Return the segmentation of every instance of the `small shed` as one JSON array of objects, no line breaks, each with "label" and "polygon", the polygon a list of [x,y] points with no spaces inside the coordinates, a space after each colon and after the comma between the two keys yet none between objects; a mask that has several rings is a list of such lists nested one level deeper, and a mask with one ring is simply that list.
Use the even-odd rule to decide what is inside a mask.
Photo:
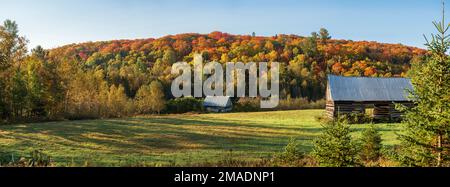
[{"label": "small shed", "polygon": [[224,112],[228,112],[232,111],[232,107],[233,107],[231,99],[231,97],[227,96],[207,96],[204,101],[203,104],[204,107],[206,111],[211,112],[217,112],[219,113]]},{"label": "small shed", "polygon": [[413,87],[410,79],[404,78],[386,78],[352,77],[345,77],[332,75],[328,75],[328,80],[326,94],[327,103],[326,104],[326,109],[328,117],[333,118],[342,115],[353,113],[360,113],[364,114],[367,106],[370,106],[374,108],[373,115],[374,119],[378,120],[387,119],[398,119],[403,114],[395,109],[395,104],[400,103],[408,106],[412,106],[412,102],[408,97],[409,93],[408,90],[412,91]]}]

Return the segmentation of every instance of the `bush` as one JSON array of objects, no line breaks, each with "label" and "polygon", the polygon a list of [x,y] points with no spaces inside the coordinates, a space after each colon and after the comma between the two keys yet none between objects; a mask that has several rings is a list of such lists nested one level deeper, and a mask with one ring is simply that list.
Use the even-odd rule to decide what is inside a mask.
[{"label": "bush", "polygon": [[326,100],[322,99],[323,100],[313,101],[309,101],[308,99],[302,98],[297,98],[291,99],[293,98],[289,98],[281,100],[277,108],[275,109],[280,110],[292,110],[311,109],[324,109],[326,104]]},{"label": "bush", "polygon": [[291,138],[285,148],[283,152],[275,155],[274,158],[274,160],[277,165],[288,166],[294,166],[305,165],[303,164],[298,164],[301,163],[303,158],[304,158],[304,154],[299,150],[298,149],[298,144],[295,138]]},{"label": "bush", "polygon": [[374,125],[372,125],[367,129],[363,131],[360,141],[361,143],[361,159],[367,162],[374,161],[378,161],[382,155],[381,151],[382,147],[381,141],[382,142],[381,136],[378,131]]},{"label": "bush", "polygon": [[53,162],[51,159],[51,157],[44,153],[40,150],[33,150],[28,157],[18,157],[17,161],[13,154],[9,155],[10,154],[2,154],[0,157],[0,165],[2,166],[15,167],[47,167],[52,166]]},{"label": "bush", "polygon": [[289,144],[285,147],[283,152],[274,155],[270,157],[262,157],[258,159],[253,160],[249,160],[241,159],[245,154],[240,153],[236,153],[231,150],[224,152],[223,157],[218,161],[209,162],[207,161],[201,163],[187,164],[180,165],[176,164],[169,165],[167,166],[200,167],[295,167],[316,166],[317,164],[313,158],[304,156],[297,148],[298,146],[295,139],[290,139]]},{"label": "bush", "polygon": [[245,112],[268,111],[290,110],[313,109],[321,109],[325,108],[325,105],[326,101],[324,100],[314,101],[310,101],[304,98],[293,98],[295,99],[289,98],[280,100],[279,104],[276,108],[270,109],[261,109],[260,104],[261,99],[259,98],[239,98],[239,99],[234,105],[234,111],[237,112]]},{"label": "bush", "polygon": [[203,101],[202,99],[198,99],[191,97],[187,97],[183,98],[178,98],[171,100],[167,102],[167,113],[174,113],[178,114],[192,112],[202,112],[203,110]]},{"label": "bush", "polygon": [[314,146],[312,154],[317,161],[319,162],[320,166],[335,167],[341,167],[360,166],[357,155],[358,155],[358,149],[356,144],[354,143],[350,134],[350,128],[349,126],[339,122],[335,122],[324,125],[324,131],[314,142]]},{"label": "bush", "polygon": [[254,112],[259,111],[261,110],[260,103],[260,99],[258,98],[239,98],[239,100],[235,103],[233,107],[233,111],[238,112]]},{"label": "bush", "polygon": [[348,114],[345,114],[341,115],[338,117],[338,121],[345,124],[358,124],[373,123],[373,118],[370,116],[365,114],[357,113],[352,113]]}]

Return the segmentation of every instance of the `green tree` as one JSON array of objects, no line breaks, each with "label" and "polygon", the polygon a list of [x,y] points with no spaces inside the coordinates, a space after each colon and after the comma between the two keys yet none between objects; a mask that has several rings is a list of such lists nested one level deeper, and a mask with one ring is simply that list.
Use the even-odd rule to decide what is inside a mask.
[{"label": "green tree", "polygon": [[331,37],[327,29],[323,28],[321,28],[319,33],[320,35],[321,42],[324,44],[330,39],[331,39]]},{"label": "green tree", "polygon": [[0,80],[0,123],[8,117],[9,117],[8,111],[7,100],[7,95],[5,87],[6,87],[6,83],[2,77]]},{"label": "green tree", "polygon": [[43,48],[41,47],[43,46],[38,45],[38,46],[31,50],[32,54],[32,56],[40,60],[45,60],[46,55],[47,57],[48,52],[49,51],[47,51]]},{"label": "green tree", "polygon": [[382,142],[381,135],[373,124],[371,126],[363,131],[360,141],[361,145],[361,150],[360,155],[363,161],[377,161],[381,156]]},{"label": "green tree", "polygon": [[410,108],[403,106],[399,106],[399,109],[406,111],[404,119],[404,131],[400,137],[402,142],[398,157],[402,164],[406,166],[441,166],[449,164],[449,149],[450,143],[449,139],[450,123],[450,60],[446,53],[450,46],[450,39],[447,33],[449,26],[445,22],[445,16],[443,12],[442,22],[433,22],[439,34],[431,34],[431,40],[426,39],[428,48],[431,53],[431,55],[420,62],[414,64],[410,73],[414,90],[411,94],[411,98],[414,102],[414,107]]},{"label": "green tree", "polygon": [[31,115],[38,115],[34,117],[44,117],[46,116],[46,112],[45,107],[47,103],[45,101],[46,91],[44,85],[43,78],[44,77],[38,74],[41,69],[41,65],[39,61],[30,61],[27,65],[27,72],[26,70],[27,76],[27,88],[28,94],[27,101],[30,114]]},{"label": "green tree", "polygon": [[358,166],[359,162],[357,157],[358,153],[357,145],[354,143],[350,134],[350,129],[349,125],[346,125],[339,122],[332,122],[332,123],[324,125],[324,130],[322,134],[314,141],[314,145],[312,154],[321,166],[332,167],[345,167]]},{"label": "green tree", "polygon": [[298,163],[304,158],[304,154],[298,149],[299,145],[296,139],[294,138],[290,138],[288,143],[284,148],[283,152],[279,153],[280,154],[275,155],[275,161],[279,162],[279,164],[290,166],[298,166]]},{"label": "green tree", "polygon": [[319,35],[315,32],[313,32],[311,36],[304,39],[304,40],[300,45],[300,46],[302,50],[304,55],[309,58],[313,58],[314,57],[319,53],[318,48],[317,42],[319,38]]},{"label": "green tree", "polygon": [[11,96],[12,94],[11,104],[13,113],[13,117],[16,121],[16,119],[21,119],[26,111],[27,101],[28,92],[27,91],[27,83],[24,77],[23,73],[17,70],[14,75],[12,79],[11,86]]},{"label": "green tree", "polygon": [[171,49],[166,49],[168,50],[165,50],[162,60],[165,65],[169,65],[170,66],[175,63],[176,63],[176,56],[175,51]]}]

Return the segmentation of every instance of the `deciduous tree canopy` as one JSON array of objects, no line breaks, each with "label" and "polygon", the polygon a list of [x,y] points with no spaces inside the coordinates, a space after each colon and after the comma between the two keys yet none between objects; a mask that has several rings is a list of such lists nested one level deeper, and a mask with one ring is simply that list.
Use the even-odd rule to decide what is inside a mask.
[{"label": "deciduous tree canopy", "polygon": [[[201,53],[206,61],[231,62],[265,62],[276,61],[281,63],[280,86],[281,98],[305,98],[311,101],[323,99],[325,95],[326,76],[328,73],[348,76],[370,76],[381,77],[404,76],[413,60],[426,54],[426,50],[395,44],[385,44],[363,41],[333,40],[325,28],[308,37],[292,35],[279,35],[271,37],[264,37],[253,35],[235,35],[219,32],[213,32],[209,34],[186,34],[172,35],[156,39],[121,40],[72,44],[53,49],[46,50],[39,46],[32,50],[32,54],[27,54],[26,39],[20,36],[17,24],[7,20],[0,28],[0,97],[0,111],[2,119],[31,118],[83,118],[118,117],[133,113],[160,112],[166,108],[165,101],[173,98],[169,88],[174,77],[170,72],[172,64],[179,61],[192,62],[195,53]],[[165,99],[156,106],[154,100]],[[157,98],[148,96],[157,94]]]}]

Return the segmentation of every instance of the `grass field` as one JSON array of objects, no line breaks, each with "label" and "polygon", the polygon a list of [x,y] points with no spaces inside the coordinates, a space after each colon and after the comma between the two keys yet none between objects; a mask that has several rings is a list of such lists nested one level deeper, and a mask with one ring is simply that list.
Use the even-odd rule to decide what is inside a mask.
[{"label": "grass field", "polygon": [[[323,114],[323,110],[304,110],[300,111],[292,111],[247,113],[178,115],[139,117],[123,119],[56,122],[0,126],[0,152],[4,155],[26,155],[32,150],[41,149],[53,159],[57,165],[66,166],[136,166],[191,165],[196,163],[213,162],[223,159],[225,155],[231,155],[236,158],[250,161],[270,157],[275,153],[280,152],[287,143],[290,137],[297,138],[301,150],[308,153],[312,148],[312,140],[320,134],[322,125],[314,118]],[[395,132],[399,130],[398,124],[379,124],[385,145],[391,146],[397,143]],[[367,125],[353,125],[354,136],[358,136]]]}]

